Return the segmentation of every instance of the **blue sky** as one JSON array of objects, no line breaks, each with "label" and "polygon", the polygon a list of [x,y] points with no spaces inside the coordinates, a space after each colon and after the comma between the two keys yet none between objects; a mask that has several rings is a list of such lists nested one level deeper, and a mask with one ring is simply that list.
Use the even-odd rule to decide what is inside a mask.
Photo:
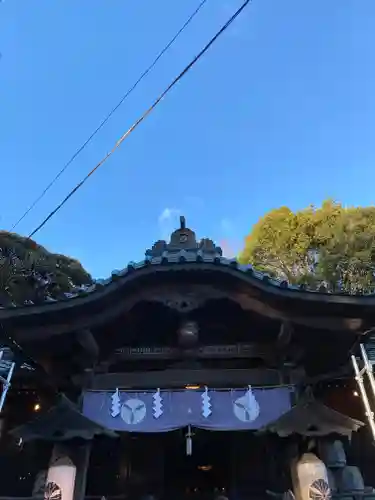
[{"label": "blue sky", "polygon": [[[219,243],[225,239],[235,252],[252,226],[266,211],[285,204],[295,209],[332,197],[346,204],[374,204],[375,195],[375,59],[374,0],[253,0],[252,4],[105,165],[35,237],[50,250],[77,257],[95,277],[106,277],[113,269],[122,268],[131,260],[141,260],[145,249],[175,226],[179,213],[183,213],[199,237],[211,237]],[[0,222],[2,229],[9,229],[128,89],[185,21],[200,0],[4,0],[0,5],[0,172],[2,180]],[[98,161],[239,6],[242,0],[210,0],[159,64],[127,100],[32,213],[16,229],[27,235]]]}]

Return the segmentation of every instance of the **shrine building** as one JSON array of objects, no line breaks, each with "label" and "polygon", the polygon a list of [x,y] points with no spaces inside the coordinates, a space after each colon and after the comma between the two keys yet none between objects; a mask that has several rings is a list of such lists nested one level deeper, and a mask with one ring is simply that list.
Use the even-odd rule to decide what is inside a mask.
[{"label": "shrine building", "polygon": [[250,267],[223,257],[221,249],[208,238],[198,241],[181,216],[180,228],[173,232],[169,242],[158,241],[146,252],[144,260],[112,273],[111,277],[59,300],[36,305],[0,309],[1,342],[6,346],[0,367],[4,373],[12,366],[11,386],[7,392],[0,420],[0,498],[42,498],[46,500],[123,499],[216,499],[221,496],[233,500],[293,498],[297,500],[364,499],[375,500],[375,454],[370,411],[366,417],[360,385],[356,383],[350,356],[359,357],[360,344],[364,346],[371,361],[375,315],[375,297],[327,293],[324,289],[314,291],[276,281]]}]

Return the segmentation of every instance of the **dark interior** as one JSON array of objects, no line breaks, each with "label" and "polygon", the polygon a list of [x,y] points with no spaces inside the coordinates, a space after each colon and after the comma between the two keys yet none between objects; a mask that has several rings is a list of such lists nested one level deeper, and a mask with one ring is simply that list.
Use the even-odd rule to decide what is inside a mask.
[{"label": "dark interior", "polygon": [[267,497],[266,490],[285,491],[290,485],[289,469],[284,471],[285,444],[278,438],[270,436],[259,436],[252,432],[214,432],[192,429],[192,453],[189,457],[186,452],[186,438],[187,428],[172,432],[155,434],[123,434],[120,440],[99,439],[95,441],[91,454],[86,497],[114,496],[134,500],[143,500],[152,496],[158,500],[180,499],[191,500],[213,500],[221,494],[233,499],[257,498],[262,499]]},{"label": "dark interior", "polygon": [[178,493],[188,497],[212,498],[221,491],[226,493],[230,490],[233,477],[231,458],[231,433],[202,431],[196,430],[192,438],[192,453],[189,457],[186,452],[186,443],[185,432],[173,433],[165,439],[165,464],[164,471],[165,493],[167,498],[171,498]]}]

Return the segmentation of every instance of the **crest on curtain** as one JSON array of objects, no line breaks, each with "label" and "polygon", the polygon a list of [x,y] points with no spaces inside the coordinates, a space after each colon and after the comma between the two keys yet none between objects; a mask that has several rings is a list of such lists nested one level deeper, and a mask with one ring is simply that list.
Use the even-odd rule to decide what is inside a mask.
[{"label": "crest on curtain", "polygon": [[249,385],[248,389],[229,389],[221,390],[205,388],[197,390],[164,390],[132,392],[121,391],[117,389],[113,392],[86,392],[84,396],[83,414],[92,420],[112,430],[135,432],[166,432],[189,426],[209,430],[237,430],[258,429],[277,419],[291,408],[290,391],[288,387],[268,389],[252,389]]}]

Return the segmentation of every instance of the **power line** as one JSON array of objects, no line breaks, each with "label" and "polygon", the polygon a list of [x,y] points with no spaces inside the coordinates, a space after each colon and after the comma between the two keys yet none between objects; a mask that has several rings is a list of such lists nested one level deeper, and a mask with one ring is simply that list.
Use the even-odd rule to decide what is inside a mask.
[{"label": "power line", "polygon": [[141,116],[120,138],[113,147],[107,154],[69,193],[60,203],[42,222],[39,226],[30,233],[29,238],[33,237],[64,205],[83,185],[105,162],[117,149],[122,143],[135,129],[155,108],[160,102],[169,92],[183,77],[207,51],[220,36],[232,23],[241,13],[250,2],[252,0],[245,0],[241,7],[237,10],[225,24],[197,55],[159,96],[154,102]]},{"label": "power line", "polygon": [[13,231],[20,223],[35,207],[44,197],[46,194],[76,158],[86,147],[112,116],[128,97],[137,87],[141,82],[150,72],[161,58],[169,49],[196,16],[207,1],[208,0],[202,0],[201,2],[179,30],[148,67],[139,77],[133,85],[128,90],[117,104],[102,121],[99,125],[83,144],[73,155],[53,179],[45,188],[18,220],[13,225],[9,231]]}]

